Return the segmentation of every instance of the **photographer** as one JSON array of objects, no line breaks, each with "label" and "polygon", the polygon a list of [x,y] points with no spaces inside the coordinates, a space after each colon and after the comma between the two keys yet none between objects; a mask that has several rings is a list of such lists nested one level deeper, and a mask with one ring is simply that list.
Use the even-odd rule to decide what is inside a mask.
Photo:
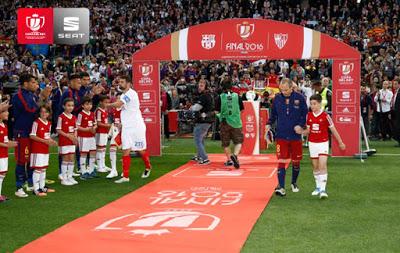
[{"label": "photographer", "polygon": [[205,79],[201,79],[198,85],[198,89],[199,95],[197,100],[194,105],[189,109],[194,112],[196,116],[196,121],[195,126],[193,131],[194,139],[197,151],[197,155],[191,159],[199,163],[197,164],[205,165],[210,163],[210,161],[204,147],[204,139],[207,135],[209,129],[214,121],[214,103],[212,95],[209,93],[207,85]]}]

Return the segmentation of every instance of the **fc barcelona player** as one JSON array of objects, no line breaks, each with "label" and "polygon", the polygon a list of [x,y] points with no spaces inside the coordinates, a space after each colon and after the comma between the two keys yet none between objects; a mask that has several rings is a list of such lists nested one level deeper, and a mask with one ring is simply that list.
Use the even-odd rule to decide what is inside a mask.
[{"label": "fc barcelona player", "polygon": [[30,135],[32,126],[39,108],[39,105],[44,103],[48,98],[51,91],[51,87],[47,87],[41,91],[40,96],[36,96],[36,92],[39,87],[38,83],[34,76],[27,74],[22,74],[20,77],[20,87],[16,94],[13,97],[11,101],[13,112],[14,125],[13,129],[14,137],[18,144],[15,149],[16,167],[16,190],[15,195],[22,198],[28,197],[28,196],[23,189],[23,185],[28,182],[27,190],[29,191],[33,190],[33,185],[32,176],[33,170],[27,169],[29,167],[30,143]]},{"label": "fc barcelona player", "polygon": [[279,184],[275,191],[276,195],[282,196],[286,196],[285,185],[285,174],[286,176],[285,164],[292,161],[292,174],[291,187],[293,192],[298,192],[297,180],[300,170],[300,162],[302,158],[302,147],[301,134],[306,124],[306,118],[308,110],[305,99],[302,94],[293,91],[292,86],[292,80],[285,78],[281,82],[279,88],[281,93],[277,94],[273,102],[270,119],[266,127],[266,134],[270,131],[272,124],[277,123],[276,132],[276,149],[278,161],[278,178]]}]

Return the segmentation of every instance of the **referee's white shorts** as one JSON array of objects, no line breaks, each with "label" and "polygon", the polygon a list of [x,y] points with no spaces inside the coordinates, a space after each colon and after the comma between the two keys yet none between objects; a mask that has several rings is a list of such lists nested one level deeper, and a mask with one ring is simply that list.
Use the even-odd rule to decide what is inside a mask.
[{"label": "referee's white shorts", "polygon": [[309,146],[310,158],[313,159],[318,159],[320,155],[321,156],[329,156],[329,141],[325,141],[327,142],[316,143],[312,142],[309,142]]},{"label": "referee's white shorts", "polygon": [[147,149],[146,134],[146,128],[144,124],[144,127],[132,128],[122,128],[121,133],[122,148],[123,150],[130,149],[133,151],[139,151]]}]

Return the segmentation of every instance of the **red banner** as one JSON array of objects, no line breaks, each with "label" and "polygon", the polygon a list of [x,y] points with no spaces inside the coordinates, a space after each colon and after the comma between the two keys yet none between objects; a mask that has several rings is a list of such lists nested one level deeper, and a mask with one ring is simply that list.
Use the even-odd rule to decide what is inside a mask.
[{"label": "red banner", "polygon": [[160,93],[159,70],[159,62],[155,61],[149,61],[145,62],[133,62],[133,84],[134,88],[138,94],[140,102],[140,106],[144,120],[146,124],[147,148],[150,154],[150,155],[157,156],[161,155],[161,133],[160,110],[159,106],[160,104]]},{"label": "red banner", "polygon": [[333,83],[332,110],[334,123],[346,146],[346,150],[342,151],[338,148],[338,144],[336,140],[332,140],[332,156],[351,156],[359,152],[360,138],[359,134],[360,132],[360,95],[359,91],[360,87],[360,81],[359,77],[360,69],[360,62],[356,60],[335,60],[332,67],[333,77]]},{"label": "red banner", "polygon": [[242,130],[244,137],[244,141],[242,147],[241,154],[246,155],[252,155],[259,154],[259,102],[249,101],[243,101],[244,109],[241,114],[242,124]]}]

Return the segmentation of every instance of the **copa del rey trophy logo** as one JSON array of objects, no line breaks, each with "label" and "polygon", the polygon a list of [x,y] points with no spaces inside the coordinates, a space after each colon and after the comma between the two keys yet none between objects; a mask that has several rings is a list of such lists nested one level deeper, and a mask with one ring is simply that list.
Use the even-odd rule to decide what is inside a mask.
[{"label": "copa del rey trophy logo", "polygon": [[19,8],[17,11],[17,36],[19,44],[53,44],[53,12],[52,8]]},{"label": "copa del rey trophy logo", "polygon": [[139,74],[140,77],[138,81],[139,85],[144,86],[149,86],[153,84],[153,79],[151,75],[152,74],[154,70],[154,66],[153,64],[143,63],[138,66]]},{"label": "copa del rey trophy logo", "polygon": [[251,24],[248,22],[245,21],[240,24],[237,24],[237,34],[243,39],[248,39],[254,32],[255,28],[255,24]]},{"label": "copa del rey trophy logo", "polygon": [[285,45],[288,39],[288,34],[278,33],[280,34],[274,34],[274,38],[276,46],[280,49],[282,49]]},{"label": "copa del rey trophy logo", "polygon": [[349,75],[354,69],[354,63],[344,62],[342,63],[340,63],[339,66],[340,70],[343,75]]},{"label": "copa del rey trophy logo", "polygon": [[26,19],[26,25],[32,32],[36,32],[42,28],[44,26],[45,22],[46,21],[44,16],[39,16],[38,14],[34,14],[31,16],[27,16]]},{"label": "copa del rey trophy logo", "polygon": [[153,65],[150,65],[146,63],[144,64],[139,66],[139,69],[142,75],[146,77],[150,75],[153,71]]},{"label": "copa del rey trophy logo", "polygon": [[108,220],[95,228],[95,231],[117,231],[128,232],[133,235],[141,235],[144,237],[151,235],[159,235],[174,233],[181,233],[185,231],[211,231],[215,229],[220,222],[220,218],[216,217],[216,216],[196,211],[176,210],[155,212],[142,215],[138,217],[136,214],[128,214]]},{"label": "copa del rey trophy logo", "polygon": [[353,72],[354,68],[354,63],[352,62],[345,61],[338,64],[339,70],[340,75],[338,80],[340,85],[351,85],[354,83],[354,79],[352,75],[350,74]]}]

